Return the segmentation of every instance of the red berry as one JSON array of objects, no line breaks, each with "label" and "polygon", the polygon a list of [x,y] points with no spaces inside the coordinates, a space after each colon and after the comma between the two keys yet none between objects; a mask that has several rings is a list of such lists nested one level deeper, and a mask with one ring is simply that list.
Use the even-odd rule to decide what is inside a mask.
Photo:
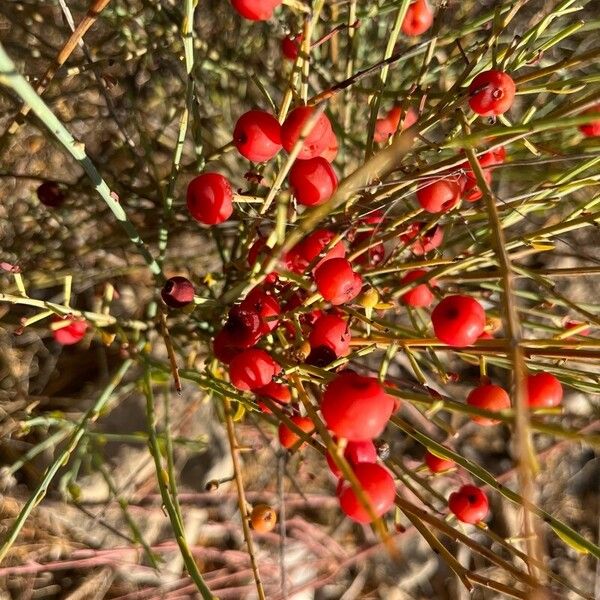
[{"label": "red berry", "polygon": [[243,350],[243,348],[236,344],[237,337],[226,329],[223,329],[217,333],[213,340],[213,351],[216,358],[225,364],[229,364],[236,355],[240,354]]},{"label": "red berry", "polygon": [[[374,444],[371,440],[366,440],[362,441],[348,441],[343,455],[352,468],[361,463],[376,463],[378,457],[376,448]],[[327,463],[331,471],[336,478],[342,477],[342,473],[328,452],[326,456]]]},{"label": "red berry", "polygon": [[52,330],[52,334],[55,341],[62,345],[72,345],[78,343],[85,335],[87,328],[87,322],[83,319],[77,319],[73,317],[68,317],[64,318],[57,315],[54,315],[51,320],[52,323],[63,325],[61,327]]},{"label": "red berry", "polygon": [[265,332],[266,334],[263,321],[259,313],[251,309],[246,309],[239,305],[231,308],[229,312],[228,318],[223,328],[229,333],[231,344],[239,348],[245,349],[254,346]]},{"label": "red berry", "polygon": [[317,287],[318,292],[322,295],[324,299],[330,302],[334,305],[339,305],[347,303],[354,299],[361,291],[363,283],[361,276],[353,271],[351,263],[344,258],[333,258],[322,263],[319,267],[315,269],[313,277]]},{"label": "red berry", "polygon": [[243,114],[238,120],[234,129],[233,136],[234,144],[242,156],[254,162],[266,162],[275,156],[281,148],[281,127],[277,119],[272,115],[266,112],[258,110],[252,110]]},{"label": "red berry", "polygon": [[37,188],[36,193],[40,202],[47,207],[52,208],[57,208],[62,205],[65,199],[65,196],[57,183],[52,181],[45,181]]},{"label": "red berry", "polygon": [[[301,160],[306,160],[317,157],[329,147],[332,130],[328,117],[323,113],[319,117],[309,133],[305,137],[299,154],[297,158]],[[301,106],[292,110],[282,125],[281,132],[282,145],[287,152],[291,152],[295,144],[299,139],[303,129],[313,113],[314,108],[306,106]]]},{"label": "red berry", "polygon": [[400,240],[405,244],[409,244],[413,253],[419,257],[439,247],[443,240],[443,230],[441,226],[437,225],[430,229],[426,229],[426,222],[416,222],[411,224],[407,230],[400,236]]},{"label": "red berry", "polygon": [[432,473],[438,473],[446,471],[454,467],[455,465],[454,461],[440,457],[427,450],[424,457],[424,461],[427,466]]},{"label": "red berry", "polygon": [[321,158],[322,157],[330,163],[334,161],[337,155],[339,148],[338,140],[335,134],[332,130],[329,136],[326,148],[320,154]]},{"label": "red berry", "polygon": [[207,172],[196,177],[189,184],[187,190],[187,206],[190,213],[195,220],[207,225],[215,225],[228,219],[233,211],[232,199],[233,195],[231,187],[227,179],[223,176],[214,172]]},{"label": "red berry", "polygon": [[276,298],[271,294],[267,292],[264,288],[258,286],[251,290],[241,304],[241,308],[245,310],[252,311],[258,314],[261,320],[261,326],[260,330],[262,334],[266,334],[273,330],[278,325],[278,319],[272,318],[278,316],[281,312],[281,308]]},{"label": "red berry", "polygon": [[303,37],[301,33],[296,35],[289,35],[282,38],[281,43],[281,49],[284,57],[291,61],[295,61],[299,53]]},{"label": "red berry", "polygon": [[[596,119],[588,123],[579,126],[579,129],[582,134],[587,137],[596,137],[600,136],[600,118],[596,118]],[[600,113],[600,104],[584,112],[583,114],[596,114]]]},{"label": "red berry", "polygon": [[[395,134],[399,129],[402,118],[403,109],[399,106],[393,106],[385,117],[379,118],[376,121],[374,136],[374,142],[381,143],[387,141],[389,137]],[[409,108],[402,124],[402,129],[406,129],[412,125],[417,121],[417,116],[415,112],[412,108]]]},{"label": "red berry", "polygon": [[450,510],[460,521],[471,524],[475,524],[484,519],[488,512],[489,506],[488,498],[483,490],[473,485],[464,485],[457,491],[451,494],[448,502]]},{"label": "red berry", "polygon": [[[289,251],[284,258],[284,263],[287,269],[299,273],[303,273],[307,268],[321,253],[330,243],[336,236],[336,234],[326,229],[317,229]],[[346,250],[345,244],[340,240],[330,248],[327,252],[316,264],[313,268],[313,270],[328,260],[335,258],[345,258]]]},{"label": "red berry", "polygon": [[266,403],[260,401],[260,398],[268,398],[279,404],[289,404],[291,401],[291,394],[289,386],[272,381],[266,385],[253,391],[259,399],[258,404],[262,411],[266,413],[271,413],[270,409],[264,404]]},{"label": "red berry", "polygon": [[310,346],[314,350],[324,346],[332,350],[335,357],[346,356],[350,350],[350,346],[351,336],[346,319],[334,314],[323,314],[315,322],[309,337]]},{"label": "red berry", "polygon": [[[376,266],[385,260],[385,247],[382,242],[378,242],[376,245],[372,246],[365,252],[356,257],[354,261],[356,264]],[[373,242],[374,230],[370,230],[366,231],[360,231],[354,236],[353,247],[357,248],[361,246],[366,242],[369,245]]]},{"label": "red berry", "polygon": [[495,116],[500,115],[509,110],[513,103],[516,91],[516,88],[513,80],[507,73],[495,70],[489,70],[481,73],[476,76],[471,83],[468,89],[469,97],[469,105],[474,112],[482,116]]},{"label": "red berry", "polygon": [[[565,324],[565,329],[568,330],[574,329],[582,325],[582,323],[580,322],[568,320]],[[577,334],[576,335],[584,336],[588,336],[591,332],[591,329],[588,327],[586,327]]]},{"label": "red berry", "polygon": [[[393,506],[396,493],[395,484],[392,476],[386,468],[376,463],[359,463],[352,468],[360,485],[369,501],[375,515],[379,517],[385,513]],[[353,520],[362,523],[368,523],[372,520],[368,511],[361,503],[350,484],[342,480],[337,493],[342,511]]]},{"label": "red berry", "polygon": [[[325,229],[319,229],[314,231],[301,242],[300,241],[302,256],[307,263],[307,266],[317,258],[336,236],[335,232]],[[336,258],[344,258],[346,253],[346,247],[343,241],[340,240],[330,248],[321,260],[315,265],[315,269],[322,264],[331,259]]]},{"label": "red berry", "polygon": [[237,388],[244,391],[253,390],[266,386],[281,369],[280,365],[264,350],[255,348],[245,350],[234,357],[231,362],[229,368],[229,372],[231,383]]},{"label": "red berry", "polygon": [[[472,170],[467,166],[465,171],[465,175],[463,181],[464,186],[463,186],[461,195],[463,199],[469,202],[474,202],[482,198],[483,193],[479,187],[475,176]],[[491,184],[492,178],[492,173],[490,169],[483,170],[484,178],[488,184]]]},{"label": "red berry", "polygon": [[271,18],[274,9],[281,4],[281,0],[231,0],[231,3],[234,9],[243,17],[250,20],[267,20]]},{"label": "red berry", "polygon": [[478,336],[478,340],[487,340],[494,339],[494,337],[491,333],[487,331],[483,331],[479,337]]},{"label": "red berry", "polygon": [[172,308],[181,308],[193,302],[194,298],[194,288],[192,283],[186,278],[182,276],[175,276],[166,281],[161,291],[161,296],[166,305]]},{"label": "red berry", "polygon": [[[285,424],[281,423],[278,429],[278,436],[281,446],[287,449],[291,448],[301,439],[299,435],[293,431]],[[296,415],[291,417],[290,420],[305,433],[310,434],[314,431],[314,423],[309,417]]]},{"label": "red berry", "polygon": [[430,28],[434,20],[433,12],[428,3],[427,0],[415,0],[409,7],[402,25],[402,32],[409,36],[417,36],[422,34]]},{"label": "red berry", "polygon": [[353,441],[358,441],[372,439],[380,435],[384,429],[394,409],[394,401],[391,395],[386,394],[383,387],[376,378],[362,376],[350,371],[343,371],[328,384],[324,392],[321,403],[321,411],[327,427],[339,438],[346,438]]},{"label": "red berry", "polygon": [[[434,278],[427,283],[422,283],[415,286],[407,292],[403,294],[401,298],[404,304],[415,307],[427,307],[432,303],[434,296],[430,288],[436,285]],[[409,272],[401,278],[400,283],[402,286],[426,275],[427,271],[424,269],[416,269]]]},{"label": "red berry", "polygon": [[526,382],[529,406],[533,408],[557,407],[562,402],[563,390],[561,383],[554,375],[546,372],[542,372],[527,376]]},{"label": "red berry", "polygon": [[296,160],[290,171],[289,176],[290,185],[298,203],[307,206],[314,206],[322,204],[330,199],[337,186],[338,181],[335,172],[327,160],[320,156],[307,160]]},{"label": "red berry", "polygon": [[[468,405],[492,411],[500,411],[509,408],[511,404],[508,393],[501,387],[493,384],[489,384],[480,386],[472,390],[467,397],[466,401]],[[491,426],[500,423],[501,421],[485,417],[473,415],[471,418],[474,422],[484,426]]]},{"label": "red berry", "polygon": [[431,317],[436,337],[441,341],[449,345],[461,347],[471,345],[476,341],[483,331],[486,323],[484,310],[477,300],[469,296],[463,295],[452,295],[446,297],[434,308]]},{"label": "red berry", "polygon": [[458,183],[450,179],[439,179],[418,189],[416,193],[417,200],[420,205],[426,212],[433,213],[445,212],[455,207],[460,202],[460,187]]}]

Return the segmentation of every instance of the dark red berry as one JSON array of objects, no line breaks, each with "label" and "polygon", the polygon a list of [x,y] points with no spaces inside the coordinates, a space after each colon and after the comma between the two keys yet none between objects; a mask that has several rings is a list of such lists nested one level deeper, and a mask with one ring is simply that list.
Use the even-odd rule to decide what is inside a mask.
[{"label": "dark red berry", "polygon": [[193,285],[188,279],[182,276],[175,276],[166,281],[161,291],[161,296],[166,305],[172,308],[181,308],[193,302],[195,293]]},{"label": "dark red berry", "polygon": [[477,300],[469,296],[463,295],[452,295],[445,298],[434,308],[431,317],[436,337],[441,341],[449,345],[461,347],[471,345],[476,341],[483,331],[486,323],[484,310]]},{"label": "dark red berry", "polygon": [[237,342],[239,338],[235,335],[226,329],[223,329],[216,334],[213,340],[213,351],[216,358],[225,364],[229,364],[233,359],[234,357],[242,352],[244,348],[240,347]]},{"label": "dark red berry", "polygon": [[296,35],[289,35],[282,38],[281,43],[281,49],[283,54],[285,58],[291,61],[295,61],[299,53],[303,37],[301,33]]},{"label": "dark red berry", "polygon": [[234,144],[242,156],[254,162],[265,162],[274,157],[281,148],[281,127],[277,119],[272,115],[266,112],[258,110],[252,110],[243,114],[238,120],[234,129],[233,138]]},{"label": "dark red berry", "polygon": [[187,191],[187,204],[189,212],[195,220],[207,225],[215,225],[228,219],[233,211],[232,201],[233,195],[231,187],[227,179],[223,176],[214,172],[207,172],[196,177],[189,183]]},{"label": "dark red berry", "polygon": [[57,183],[52,181],[45,181],[37,188],[36,193],[39,200],[44,206],[51,208],[57,208],[61,206],[65,200],[65,196]]},{"label": "dark red berry", "polygon": [[263,321],[260,315],[257,311],[237,305],[230,309],[227,320],[223,328],[223,330],[228,332],[231,344],[243,349],[249,348],[255,345],[265,332]]},{"label": "dark red berry", "polygon": [[320,156],[307,160],[296,160],[289,173],[289,179],[290,185],[298,203],[307,206],[314,206],[322,204],[331,198],[337,186],[338,181],[335,172],[327,160]]},{"label": "dark red berry", "polygon": [[588,123],[579,126],[579,130],[584,136],[589,137],[596,137],[600,136],[600,104],[586,111],[582,114],[592,114],[596,115],[596,118]]},{"label": "dark red berry", "polygon": [[282,312],[278,301],[275,296],[267,291],[262,286],[258,286],[251,290],[241,304],[241,308],[252,311],[258,314],[261,319],[261,333],[266,334],[273,330],[278,325],[278,319],[275,318]]},{"label": "dark red berry", "polygon": [[394,400],[390,395],[386,394],[383,387],[376,378],[362,376],[350,371],[344,371],[335,377],[326,387],[321,404],[321,411],[327,427],[339,438],[357,441],[373,439],[382,433],[394,409]]},{"label": "dark red berry", "polygon": [[363,283],[361,276],[353,271],[351,263],[344,258],[332,258],[321,264],[314,272],[314,279],[317,289],[324,299],[330,302],[334,305],[339,305],[347,303],[351,301],[360,293]]},{"label": "dark red berry", "polygon": [[471,524],[476,524],[483,520],[487,514],[489,509],[489,504],[488,499],[484,491],[473,485],[464,485],[457,491],[451,494],[448,502],[450,510],[460,521]]},{"label": "dark red berry", "polygon": [[510,109],[514,100],[516,89],[514,82],[510,76],[504,72],[496,70],[489,70],[481,73],[476,76],[471,83],[468,90],[469,96],[469,104],[473,111],[482,116],[495,116],[503,114]]}]

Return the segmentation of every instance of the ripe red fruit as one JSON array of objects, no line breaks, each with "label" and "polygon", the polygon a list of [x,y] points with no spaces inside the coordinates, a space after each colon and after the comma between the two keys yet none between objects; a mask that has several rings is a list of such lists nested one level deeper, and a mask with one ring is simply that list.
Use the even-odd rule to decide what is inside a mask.
[{"label": "ripe red fruit", "polygon": [[166,305],[172,308],[181,308],[193,302],[194,298],[194,288],[192,283],[186,278],[182,276],[175,276],[166,281],[161,291],[161,296]]},{"label": "ripe red fruit", "polygon": [[45,181],[37,188],[36,193],[40,202],[47,207],[52,208],[57,208],[62,205],[65,199],[65,196],[57,183],[52,181]]},{"label": "ripe red fruit", "polygon": [[271,413],[270,409],[259,398],[268,398],[279,404],[289,404],[291,401],[291,394],[289,386],[272,381],[265,386],[264,386],[255,390],[254,391],[258,399],[258,404],[262,411],[266,413]]},{"label": "ripe red fruit", "polygon": [[[502,387],[491,384],[480,386],[472,390],[467,397],[466,401],[468,405],[492,411],[500,411],[509,408],[511,404],[509,395]],[[501,421],[485,417],[473,415],[471,418],[474,422],[484,426],[491,426],[500,423]]]},{"label": "ripe red fruit", "polygon": [[277,119],[272,115],[264,111],[256,110],[250,110],[242,115],[236,123],[233,134],[233,140],[234,144],[242,156],[254,162],[266,162],[275,156],[281,148],[281,127]]},{"label": "ripe red fruit", "polygon": [[471,345],[476,341],[483,331],[486,323],[484,310],[477,300],[469,296],[463,295],[451,295],[443,299],[434,309],[431,316],[433,327],[437,338],[448,345],[461,347]]},{"label": "ripe red fruit", "polygon": [[[597,119],[585,124],[579,126],[579,130],[584,136],[589,137],[596,137],[600,136],[600,118]],[[596,114],[600,113],[600,104],[586,111],[582,114]]]},{"label": "ripe red fruit", "polygon": [[430,28],[434,20],[433,12],[427,1],[428,0],[415,0],[409,7],[402,25],[402,32],[409,36],[417,36],[422,34]]},{"label": "ripe red fruit", "polygon": [[301,33],[296,35],[289,35],[284,37],[281,41],[281,49],[283,54],[285,58],[291,61],[295,61],[299,53],[303,37]]},{"label": "ripe red fruit", "polygon": [[527,376],[526,381],[528,400],[529,407],[538,408],[556,407],[562,402],[563,390],[561,383],[554,375],[546,372],[542,372]]},{"label": "ripe red fruit", "polygon": [[[377,119],[375,124],[374,141],[380,143],[387,141],[390,136],[395,135],[400,126],[403,112],[401,106],[393,106],[385,116]],[[417,121],[417,113],[410,107],[407,111],[402,124],[402,129],[406,129],[412,125]]]},{"label": "ripe red fruit", "polygon": [[213,351],[216,358],[225,364],[229,364],[233,359],[234,357],[242,352],[244,348],[240,347],[237,343],[237,337],[225,328],[216,334],[213,340]]},{"label": "ripe red fruit", "polygon": [[254,346],[265,332],[263,321],[258,313],[251,309],[245,309],[240,304],[231,308],[229,312],[228,317],[223,329],[228,332],[232,345],[244,349]]},{"label": "ripe red fruit", "polygon": [[[326,115],[323,112],[319,117],[309,133],[305,137],[299,154],[297,158],[301,160],[307,160],[318,156],[327,149],[331,141],[332,129],[330,122]],[[300,106],[291,111],[282,125],[281,130],[281,138],[283,147],[288,153],[291,152],[295,144],[299,138],[305,125],[313,114],[314,108],[307,106]]]},{"label": "ripe red fruit", "polygon": [[[475,176],[473,172],[467,164],[465,170],[465,174],[463,178],[461,178],[462,188],[461,197],[465,200],[472,203],[482,198],[483,192],[479,187]],[[484,178],[488,184],[491,184],[492,178],[492,174],[491,170],[487,169],[483,171]]]},{"label": "ripe red fruit", "polygon": [[350,346],[351,336],[346,319],[334,314],[323,314],[315,322],[309,337],[310,346],[314,350],[324,346],[332,350],[333,354],[337,357],[346,356],[350,350]]},{"label": "ripe red fruit", "polygon": [[[326,229],[317,229],[291,249],[284,257],[284,263],[287,269],[297,273],[303,273],[307,268],[321,253],[337,235],[333,232]],[[346,245],[340,240],[330,248],[327,252],[316,264],[313,268],[313,270],[328,260],[335,258],[341,258],[345,257],[346,251]]]},{"label": "ripe red fruit", "polygon": [[189,184],[187,190],[187,206],[190,213],[195,220],[207,225],[213,225],[218,224],[228,219],[233,211],[232,199],[233,195],[231,187],[227,179],[218,173],[212,172],[206,172],[194,178]]},{"label": "ripe red fruit", "polygon": [[338,152],[339,146],[337,138],[335,134],[332,130],[328,138],[327,144],[325,149],[319,155],[329,162],[333,162],[336,157]]},{"label": "ripe red fruit", "polygon": [[425,222],[416,222],[411,224],[404,233],[400,235],[400,240],[405,244],[409,244],[414,255],[421,256],[439,247],[443,240],[443,230],[441,226],[437,225],[430,229],[425,229],[427,225]]},{"label": "ripe red fruit", "polygon": [[505,72],[494,70],[489,70],[481,73],[476,76],[471,83],[468,89],[469,99],[469,105],[474,112],[482,116],[495,116],[500,115],[509,110],[513,103],[516,91],[516,87],[511,77]]},{"label": "ripe red fruit", "polygon": [[51,320],[51,323],[63,325],[59,328],[52,330],[52,334],[55,341],[62,345],[72,345],[78,343],[85,335],[87,328],[87,322],[83,319],[79,319],[72,317],[68,317],[64,318],[57,315],[54,315]]},{"label": "ripe red fruit", "polygon": [[[401,296],[402,302],[410,306],[417,307],[427,307],[432,303],[434,296],[430,288],[436,285],[434,278],[427,283],[422,283],[415,286]],[[401,278],[400,283],[403,286],[426,275],[427,270],[423,269],[417,269],[410,271]]]},{"label": "ripe red fruit", "polygon": [[[582,325],[583,323],[575,321],[569,320],[565,323],[565,329],[568,330],[574,329]],[[588,336],[591,332],[591,330],[588,326],[575,335],[585,336]]]},{"label": "ripe red fruit", "polygon": [[484,519],[488,512],[489,506],[488,498],[483,490],[473,485],[464,485],[457,491],[451,494],[448,502],[450,510],[460,521],[471,524],[475,524]]},{"label": "ripe red fruit", "polygon": [[327,160],[320,156],[307,160],[296,160],[290,171],[289,176],[290,185],[298,203],[307,206],[314,206],[322,204],[330,199],[337,186],[338,181],[335,172]]},{"label": "ripe red fruit", "polygon": [[[395,484],[392,476],[386,468],[376,463],[359,463],[352,468],[376,516],[381,516],[393,506],[396,493]],[[349,482],[342,482],[338,489],[337,494],[342,511],[353,520],[362,523],[368,523],[372,521],[369,513],[359,500]]]},{"label": "ripe red fruit", "polygon": [[455,465],[454,461],[440,457],[427,450],[424,457],[424,461],[427,466],[432,473],[438,473],[446,471],[454,467]]},{"label": "ripe red fruit", "polygon": [[254,390],[266,386],[281,369],[280,365],[264,350],[255,348],[245,350],[234,357],[231,362],[229,368],[229,374],[231,382],[235,387],[243,391]]},{"label": "ripe red fruit", "polygon": [[333,258],[322,263],[319,267],[315,269],[313,277],[317,287],[318,292],[322,295],[324,299],[330,302],[334,305],[339,305],[347,303],[354,299],[360,293],[363,283],[361,276],[353,271],[351,263],[344,258]]},{"label": "ripe red fruit", "polygon": [[271,18],[274,9],[281,4],[281,0],[231,0],[231,3],[234,9],[243,17],[250,20],[267,20]]},{"label": "ripe red fruit", "polygon": [[[280,423],[278,430],[278,436],[281,446],[287,449],[292,447],[302,438],[289,428],[284,423]],[[291,417],[290,420],[303,431],[309,434],[315,430],[313,421],[309,417],[296,415]]]},{"label": "ripe red fruit", "polygon": [[386,394],[383,387],[376,378],[362,376],[350,371],[344,371],[331,380],[324,391],[321,403],[321,411],[326,425],[337,437],[355,441],[368,440],[379,436],[384,429],[394,409],[394,401],[392,396]]},{"label": "ripe red fruit", "polygon": [[258,286],[249,292],[245,299],[241,303],[241,308],[248,311],[252,311],[258,314],[261,320],[261,325],[260,330],[262,334],[266,334],[273,330],[277,325],[279,320],[271,318],[278,316],[281,312],[280,304],[274,296],[261,287]]},{"label": "ripe red fruit", "polygon": [[[357,464],[366,463],[376,463],[378,457],[376,448],[374,444],[371,440],[365,440],[363,441],[349,441],[344,451],[344,457],[351,467],[355,467]],[[327,452],[326,457],[327,463],[334,476],[338,478],[342,476],[342,472],[337,466],[330,454]]]},{"label": "ripe red fruit", "polygon": [[[377,244],[371,247],[365,252],[356,257],[353,261],[357,264],[376,266],[385,260],[385,247],[382,242],[378,242]],[[368,230],[366,231],[360,231],[355,235],[353,243],[353,248],[358,248],[364,244],[370,245],[373,242],[374,230]]]},{"label": "ripe red fruit", "polygon": [[449,179],[439,179],[418,189],[416,193],[417,200],[420,205],[426,212],[433,213],[445,212],[455,207],[460,202],[460,186],[457,181]]}]

